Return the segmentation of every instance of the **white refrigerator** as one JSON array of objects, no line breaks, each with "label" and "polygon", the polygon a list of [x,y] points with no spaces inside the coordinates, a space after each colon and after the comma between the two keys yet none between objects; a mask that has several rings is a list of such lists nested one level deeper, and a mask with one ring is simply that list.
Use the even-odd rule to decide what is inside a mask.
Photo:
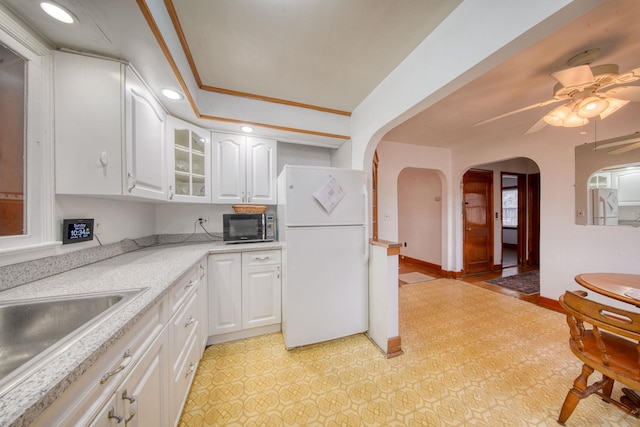
[{"label": "white refrigerator", "polygon": [[597,188],[592,190],[593,214],[593,224],[598,225],[618,225],[618,190],[610,188]]},{"label": "white refrigerator", "polygon": [[278,238],[282,243],[283,258],[282,295],[282,330],[286,349],[330,340],[363,332],[368,330],[368,204],[365,173],[361,171],[336,168],[286,165],[278,178],[278,204],[277,208]]}]

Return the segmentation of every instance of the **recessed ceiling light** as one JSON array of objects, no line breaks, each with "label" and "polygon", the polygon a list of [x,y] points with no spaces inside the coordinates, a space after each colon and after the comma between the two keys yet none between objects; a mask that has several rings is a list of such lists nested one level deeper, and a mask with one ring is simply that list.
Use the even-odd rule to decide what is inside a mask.
[{"label": "recessed ceiling light", "polygon": [[244,132],[249,133],[253,132],[253,128],[249,126],[243,125],[245,126],[241,126],[241,130]]},{"label": "recessed ceiling light", "polygon": [[184,96],[180,93],[174,90],[170,89],[163,89],[161,92],[163,96],[164,96],[169,99],[174,100],[180,100],[184,98]]},{"label": "recessed ceiling light", "polygon": [[61,6],[51,2],[41,2],[40,6],[43,10],[46,13],[53,18],[63,23],[70,24],[74,23],[76,20],[72,14]]}]

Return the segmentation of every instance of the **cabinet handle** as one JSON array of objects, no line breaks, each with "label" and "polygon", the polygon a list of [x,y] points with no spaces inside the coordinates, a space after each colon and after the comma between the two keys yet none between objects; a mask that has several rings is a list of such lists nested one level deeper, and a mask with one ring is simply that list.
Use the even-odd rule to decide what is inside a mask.
[{"label": "cabinet handle", "polygon": [[174,194],[173,186],[169,186],[169,200],[173,200],[174,196],[175,192]]},{"label": "cabinet handle", "polygon": [[245,193],[243,192],[241,192],[241,199],[242,203],[245,203]]},{"label": "cabinet handle", "polygon": [[250,203],[251,201],[251,192],[248,192],[247,195],[247,203]]},{"label": "cabinet handle", "polygon": [[276,272],[277,270],[277,279],[280,279],[280,266],[278,266]]},{"label": "cabinet handle", "polygon": [[205,269],[203,265],[201,263],[199,266],[201,272],[200,277],[200,279],[204,278],[205,274]]},{"label": "cabinet handle", "polygon": [[191,362],[190,365],[189,370],[186,372],[185,377],[186,378],[190,376],[194,371],[195,370],[195,366],[193,362]]},{"label": "cabinet handle", "polygon": [[255,255],[254,260],[258,260],[262,261],[263,260],[267,260],[271,259],[271,256],[269,255],[265,256],[256,256]]},{"label": "cabinet handle", "polygon": [[190,319],[186,322],[184,326],[185,326],[185,328],[194,323],[195,321],[194,317],[192,316],[190,316]]},{"label": "cabinet handle", "polygon": [[122,398],[123,400],[127,400],[131,403],[133,403],[136,401],[135,397],[131,396],[129,396],[126,389],[125,389],[122,394]]},{"label": "cabinet handle", "polygon": [[123,363],[118,367],[112,371],[110,372],[105,373],[100,380],[101,385],[105,383],[113,376],[124,370],[128,364],[128,363],[124,364],[124,360],[129,359],[132,357],[128,348],[124,353],[123,358]]},{"label": "cabinet handle", "polygon": [[129,406],[128,410],[129,414],[130,414],[128,418],[124,419],[125,426],[133,419],[137,412],[137,401],[135,397],[128,395],[127,390],[125,389],[122,394],[121,396],[123,400],[128,400],[129,402]]},{"label": "cabinet handle", "polygon": [[128,188],[128,192],[131,192],[135,187],[137,182],[135,176],[134,176],[130,173],[128,173],[128,182],[129,180]]},{"label": "cabinet handle", "polygon": [[112,406],[108,413],[108,418],[111,419],[116,419],[118,424],[122,423],[124,421],[123,417],[120,416],[114,413],[116,412]]},{"label": "cabinet handle", "polygon": [[194,283],[193,280],[190,280],[188,284],[186,285],[184,289],[186,290],[192,287],[193,285],[194,287]]}]

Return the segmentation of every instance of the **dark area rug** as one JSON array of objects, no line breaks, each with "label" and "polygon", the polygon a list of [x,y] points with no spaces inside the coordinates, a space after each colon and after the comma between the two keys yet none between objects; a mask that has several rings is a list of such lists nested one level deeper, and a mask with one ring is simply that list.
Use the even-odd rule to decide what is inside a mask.
[{"label": "dark area rug", "polygon": [[496,279],[486,280],[485,282],[519,292],[529,295],[541,292],[540,291],[539,276],[539,271],[535,270],[511,276]]}]

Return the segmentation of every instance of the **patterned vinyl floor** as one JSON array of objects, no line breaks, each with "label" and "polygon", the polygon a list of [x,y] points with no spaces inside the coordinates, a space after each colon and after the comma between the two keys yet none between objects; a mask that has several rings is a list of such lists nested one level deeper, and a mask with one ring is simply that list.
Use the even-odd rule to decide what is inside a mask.
[{"label": "patterned vinyl floor", "polygon": [[[207,349],[199,367],[180,422],[180,426],[515,426],[557,426],[556,419],[565,396],[582,366],[568,348],[568,332],[564,315],[456,280],[441,279],[423,283],[400,287],[400,326],[404,355],[387,360],[364,334],[286,351],[280,333],[211,346]],[[639,426],[638,420],[592,395],[580,403],[566,426]],[[618,396],[620,391],[617,385],[613,393]]]}]

